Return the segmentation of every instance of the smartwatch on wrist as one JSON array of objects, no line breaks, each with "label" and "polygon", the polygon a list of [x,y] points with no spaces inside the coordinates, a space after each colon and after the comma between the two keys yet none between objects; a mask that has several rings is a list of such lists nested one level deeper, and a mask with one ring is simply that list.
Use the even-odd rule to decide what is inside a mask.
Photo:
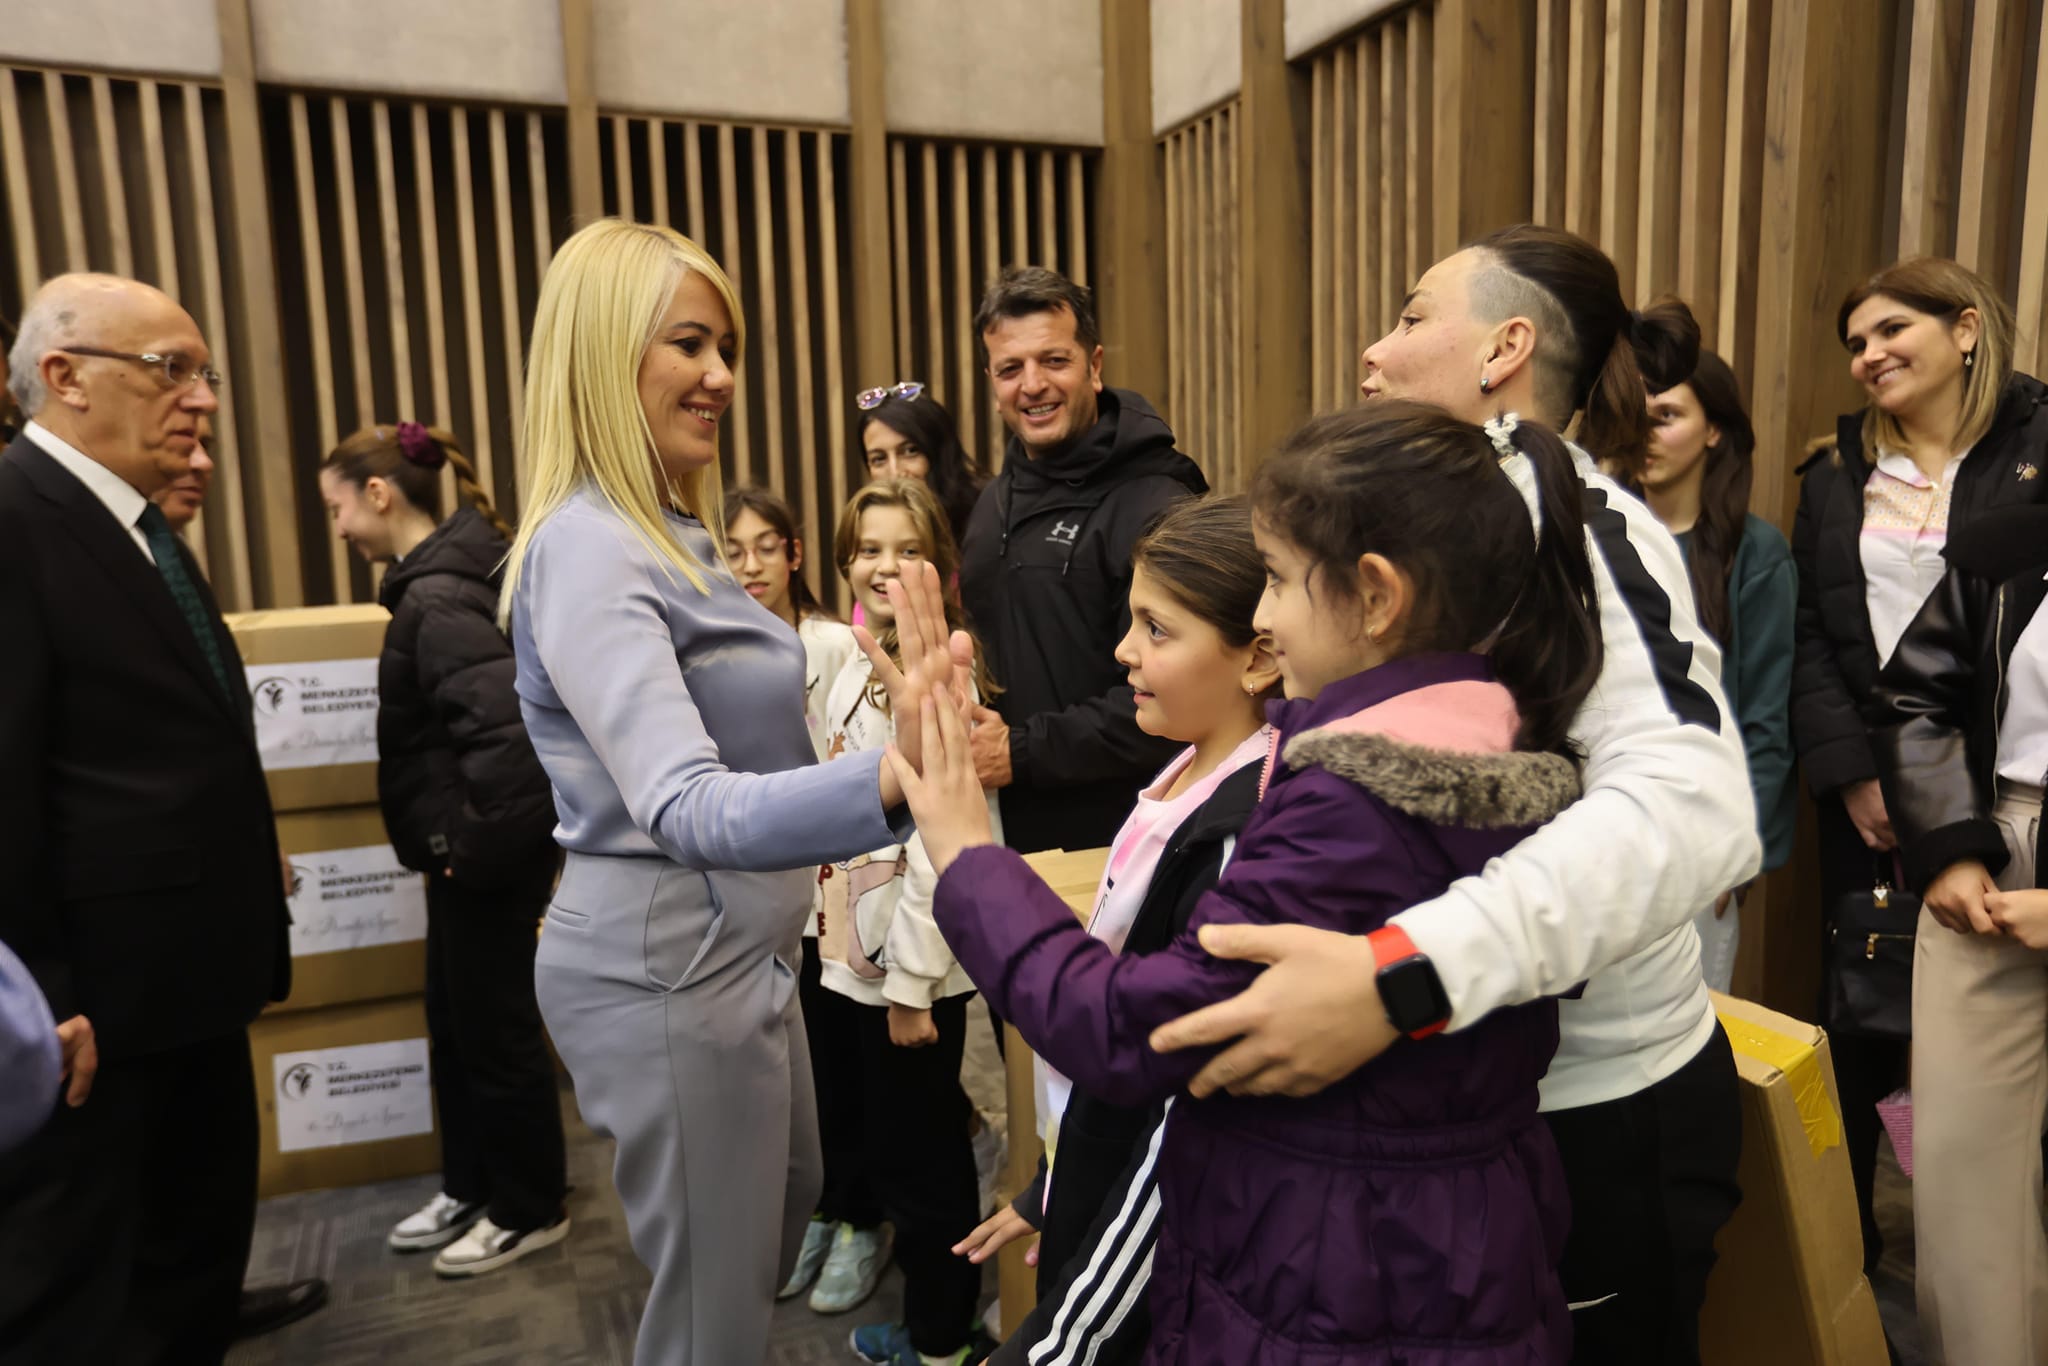
[{"label": "smartwatch on wrist", "polygon": [[1406,932],[1391,924],[1368,934],[1367,939],[1374,952],[1377,965],[1375,982],[1389,1021],[1400,1032],[1418,1041],[1444,1030],[1453,1010],[1432,961],[1416,947]]}]

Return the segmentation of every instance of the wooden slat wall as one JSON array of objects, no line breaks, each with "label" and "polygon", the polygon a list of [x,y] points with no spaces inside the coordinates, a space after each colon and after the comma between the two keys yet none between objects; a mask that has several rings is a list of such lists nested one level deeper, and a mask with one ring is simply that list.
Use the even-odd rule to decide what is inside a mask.
[{"label": "wooden slat wall", "polygon": [[[999,416],[972,320],[983,288],[1003,267],[1035,264],[1059,271],[1082,285],[1090,285],[1088,266],[1094,219],[1092,152],[1025,148],[921,137],[892,137],[890,162],[898,374],[859,375],[834,420],[850,434],[851,392],[904,380],[920,380],[953,417],[967,452],[987,473],[999,470],[1007,432]],[[1116,374],[1105,373],[1105,384],[1119,384]]]},{"label": "wooden slat wall", "polygon": [[1402,298],[1437,255],[1431,216],[1438,156],[1426,132],[1433,126],[1434,47],[1431,6],[1423,4],[1389,14],[1310,58],[1311,142],[1311,259],[1313,404],[1318,412],[1343,407],[1356,400],[1362,350],[1393,327]]},{"label": "wooden slat wall", "polygon": [[1239,492],[1244,479],[1238,363],[1241,314],[1238,281],[1239,226],[1237,165],[1240,118],[1235,100],[1165,136],[1167,250],[1170,366],[1165,413],[1185,451],[1198,460],[1216,490]]},{"label": "wooden slat wall", "polygon": [[850,201],[841,188],[849,175],[850,141],[844,131],[757,126],[621,114],[601,117],[605,212],[670,224],[696,239],[733,276],[747,313],[748,347],[740,368],[739,405],[723,434],[726,482],[763,484],[788,500],[808,538],[810,578],[828,604],[851,605],[831,564],[829,536],[856,476],[848,450],[851,383],[851,263],[844,251],[851,238]]},{"label": "wooden slat wall", "polygon": [[288,367],[308,602],[367,600],[372,578],[331,536],[312,473],[324,452],[359,427],[408,419],[449,428],[472,457],[484,486],[509,518],[517,515],[521,480],[515,453],[523,396],[523,353],[541,273],[570,226],[562,113],[277,91],[265,93],[266,135],[286,352],[307,362]]},{"label": "wooden slat wall", "polygon": [[210,451],[217,465],[210,510],[187,535],[225,609],[254,606],[247,461],[289,461],[289,452],[246,453],[241,449],[234,347],[237,337],[227,307],[239,264],[231,231],[233,194],[260,193],[261,181],[228,158],[219,89],[209,83],[156,81],[0,66],[0,315],[11,325],[42,280],[67,271],[102,270],[144,279],[178,298],[199,324],[218,366],[229,378]]}]

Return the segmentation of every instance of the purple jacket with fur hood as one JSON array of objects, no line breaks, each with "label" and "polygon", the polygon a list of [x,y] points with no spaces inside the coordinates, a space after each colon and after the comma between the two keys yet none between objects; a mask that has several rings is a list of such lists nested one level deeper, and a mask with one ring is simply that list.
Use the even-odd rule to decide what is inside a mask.
[{"label": "purple jacket with fur hood", "polygon": [[[1499,1011],[1469,1029],[1395,1047],[1314,1098],[1180,1098],[1171,1106],[1159,1165],[1160,1231],[1150,1293],[1154,1329],[1147,1362],[1365,1366],[1535,1366],[1569,1359],[1568,1313],[1555,1273],[1569,1219],[1562,1171],[1546,1126],[1537,1118],[1537,1088],[1559,1037],[1552,1002]],[[1482,656],[1450,653],[1401,659],[1271,709],[1279,733],[1267,790],[1216,887],[1199,902],[1186,933],[1158,955],[1116,956],[1012,852],[993,846],[966,851],[940,880],[934,910],[943,933],[994,1009],[1054,1066],[1106,1100],[1137,1104],[1175,1094],[1214,1051],[1155,1054],[1146,1043],[1153,1027],[1242,990],[1260,967],[1209,957],[1194,938],[1205,922],[1298,923],[1362,934],[1480,868],[1577,797],[1575,768],[1561,757],[1514,752],[1515,708]]]}]

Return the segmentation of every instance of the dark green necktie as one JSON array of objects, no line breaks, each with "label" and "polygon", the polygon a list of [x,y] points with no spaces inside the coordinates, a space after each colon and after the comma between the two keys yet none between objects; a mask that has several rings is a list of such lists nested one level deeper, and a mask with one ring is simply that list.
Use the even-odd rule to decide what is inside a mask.
[{"label": "dark green necktie", "polygon": [[185,566],[177,540],[160,508],[149,502],[138,520],[154,560],[174,601],[185,618],[225,697],[232,698],[233,694],[206,607]]}]

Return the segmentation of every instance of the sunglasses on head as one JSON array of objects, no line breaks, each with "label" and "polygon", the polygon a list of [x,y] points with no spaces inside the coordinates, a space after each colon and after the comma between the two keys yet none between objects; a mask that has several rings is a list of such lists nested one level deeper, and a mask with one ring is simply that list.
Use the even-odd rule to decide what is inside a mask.
[{"label": "sunglasses on head", "polygon": [[914,400],[925,392],[925,383],[918,381],[899,381],[891,386],[871,388],[860,392],[856,397],[857,408],[861,411],[870,411],[891,397],[907,400]]}]

